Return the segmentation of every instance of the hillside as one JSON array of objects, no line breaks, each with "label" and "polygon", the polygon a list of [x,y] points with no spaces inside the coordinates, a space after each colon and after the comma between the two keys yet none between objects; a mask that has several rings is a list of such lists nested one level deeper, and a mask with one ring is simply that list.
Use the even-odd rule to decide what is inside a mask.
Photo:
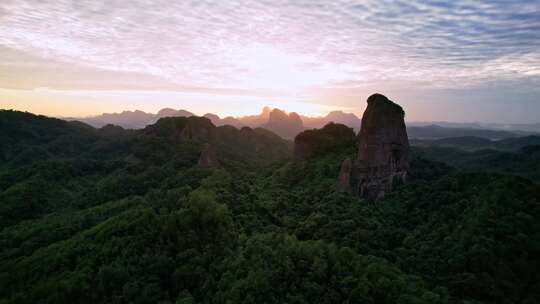
[{"label": "hillside", "polygon": [[516,133],[508,131],[486,129],[468,128],[455,128],[443,127],[436,125],[430,125],[428,126],[412,126],[408,127],[408,133],[410,138],[417,139],[436,139],[456,137],[477,137],[495,140],[519,136]]},{"label": "hillside", "polygon": [[[65,200],[73,200],[80,207],[98,204],[91,199],[97,197],[112,198],[144,193],[151,185],[158,185],[172,173],[184,171],[196,166],[205,142],[213,145],[224,168],[248,169],[292,156],[292,145],[267,130],[244,128],[240,130],[230,127],[215,127],[208,119],[195,117],[162,118],[155,124],[138,131],[125,130],[119,127],[107,126],[100,129],[50,118],[12,111],[0,111],[0,140],[4,143],[1,147],[0,186],[2,203],[0,207],[0,227],[23,220],[42,216],[66,208],[74,208],[73,204],[65,204]],[[144,178],[149,178],[148,185],[138,185]],[[67,181],[83,188],[74,190]],[[27,197],[23,205],[18,197]],[[105,176],[109,177],[97,184]]]},{"label": "hillside", "polygon": [[[307,161],[293,160],[291,143],[264,129],[217,127],[208,119],[197,117],[163,118],[141,130],[126,130],[117,126],[98,128],[20,112],[0,111],[0,131],[2,163],[0,170],[0,303],[433,303],[535,303],[540,301],[540,249],[540,187],[528,168],[540,162],[536,157],[537,148],[525,148],[505,166],[494,166],[510,154],[476,155],[472,163],[486,165],[466,168],[459,162],[454,167],[431,160],[432,156],[419,148],[413,149],[410,174],[406,182],[375,205],[336,188],[341,160],[354,157],[357,150],[351,128],[335,124],[305,133],[301,139],[317,148]],[[210,144],[218,161],[214,167],[200,166],[199,158]],[[453,154],[439,150],[449,160]]]},{"label": "hillside", "polygon": [[461,149],[446,147],[420,147],[416,148],[416,152],[426,159],[445,163],[463,170],[468,171],[494,172],[504,174],[510,174],[525,177],[537,182],[540,178],[540,146],[527,146],[515,151],[502,151],[489,149],[474,151],[465,151]]},{"label": "hillside", "polygon": [[414,140],[413,145],[424,147],[447,147],[473,151],[475,150],[488,149],[507,151],[516,151],[527,146],[540,145],[540,136],[513,137],[499,140],[491,140],[486,138],[471,136],[466,136],[462,137],[452,137],[434,140]]}]

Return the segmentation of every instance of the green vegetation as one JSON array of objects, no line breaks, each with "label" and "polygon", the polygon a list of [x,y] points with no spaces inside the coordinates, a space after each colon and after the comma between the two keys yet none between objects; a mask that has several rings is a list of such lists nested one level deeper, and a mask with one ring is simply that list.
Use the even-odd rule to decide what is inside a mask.
[{"label": "green vegetation", "polygon": [[540,145],[540,136],[534,136],[514,137],[498,140],[491,140],[483,137],[467,136],[461,137],[451,137],[435,140],[412,140],[413,145],[424,147],[438,147],[455,148],[467,151],[485,150],[489,149],[493,150],[508,151],[516,151],[528,146]]},{"label": "green vegetation", "polygon": [[524,147],[516,151],[511,152],[488,149],[473,151],[467,151],[460,148],[440,147],[416,147],[415,152],[423,158],[434,161],[442,162],[467,172],[491,172],[503,174],[509,174],[524,177],[534,181],[540,180],[540,145],[533,145]]},{"label": "green vegetation", "polygon": [[[140,131],[130,131],[111,126],[100,129],[22,113],[5,111],[0,113],[0,245],[0,303],[464,303],[540,303],[540,187],[529,179],[506,174],[487,173],[478,158],[478,167],[464,171],[431,161],[415,150],[410,182],[400,187],[379,204],[371,205],[352,196],[334,190],[341,160],[354,155],[356,147],[346,145],[320,153],[305,163],[291,161],[291,144],[262,129],[217,128],[200,118],[169,118]],[[214,144],[222,167],[210,169],[199,168],[196,163],[205,141]]]},{"label": "green vegetation", "polygon": [[[341,124],[332,123],[332,122],[319,129],[306,130],[300,133],[296,136],[295,141],[297,148],[295,152],[298,158],[307,158],[345,149],[356,146],[356,136],[353,129]],[[304,149],[299,149],[298,147],[302,147]]]}]

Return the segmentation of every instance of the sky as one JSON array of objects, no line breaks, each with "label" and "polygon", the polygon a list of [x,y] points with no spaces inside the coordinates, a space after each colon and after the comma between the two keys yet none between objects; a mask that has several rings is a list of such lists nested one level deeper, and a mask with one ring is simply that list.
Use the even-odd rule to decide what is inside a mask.
[{"label": "sky", "polygon": [[333,109],[362,114],[368,96],[378,91],[405,107],[407,120],[429,121],[531,123],[540,121],[540,0],[440,1],[273,0],[269,1],[225,0],[172,1],[168,0],[0,0],[0,108],[22,110],[54,116],[82,116],[138,109],[154,113],[163,107],[182,108],[200,114],[241,115],[257,113],[266,105],[310,115],[323,115]]}]

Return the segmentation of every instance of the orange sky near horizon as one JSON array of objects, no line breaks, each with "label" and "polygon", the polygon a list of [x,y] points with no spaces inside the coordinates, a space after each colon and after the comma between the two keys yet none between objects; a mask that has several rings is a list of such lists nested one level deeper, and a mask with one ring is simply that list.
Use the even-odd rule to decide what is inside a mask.
[{"label": "orange sky near horizon", "polygon": [[222,117],[251,115],[260,113],[262,108],[266,106],[277,108],[307,116],[323,116],[332,111],[339,110],[359,115],[363,109],[331,106],[292,99],[288,100],[274,101],[270,98],[251,96],[224,96],[201,93],[189,93],[169,91],[66,91],[42,89],[38,90],[16,90],[0,89],[0,98],[9,102],[0,101],[0,108],[32,112],[38,114],[56,117],[84,117],[98,115],[104,113],[117,113],[128,110],[132,111],[139,110],[150,113],[155,113],[164,108],[183,109],[201,115],[208,113],[216,114]]}]

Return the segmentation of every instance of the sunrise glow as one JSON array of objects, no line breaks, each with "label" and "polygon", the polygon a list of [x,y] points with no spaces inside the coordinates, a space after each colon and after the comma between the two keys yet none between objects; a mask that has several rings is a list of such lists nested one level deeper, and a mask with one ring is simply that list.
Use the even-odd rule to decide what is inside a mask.
[{"label": "sunrise glow", "polygon": [[[328,1],[182,1],[138,0],[127,6],[123,2],[56,0],[46,1],[26,0],[9,0],[0,2],[0,106],[61,116],[88,115],[132,109],[156,111],[164,105],[176,108],[192,108],[196,112],[213,111],[223,116],[259,111],[262,105],[278,106],[311,115],[338,109],[348,109],[354,113],[361,113],[364,107],[363,101],[373,92],[383,92],[409,106],[408,120],[498,121],[512,122],[519,120],[534,122],[540,114],[540,37],[536,26],[540,13],[540,6],[532,2],[481,2],[459,1],[444,2]],[[519,110],[509,108],[511,103],[520,103]],[[443,107],[450,111],[434,111]],[[468,111],[471,106],[479,111]]]}]

